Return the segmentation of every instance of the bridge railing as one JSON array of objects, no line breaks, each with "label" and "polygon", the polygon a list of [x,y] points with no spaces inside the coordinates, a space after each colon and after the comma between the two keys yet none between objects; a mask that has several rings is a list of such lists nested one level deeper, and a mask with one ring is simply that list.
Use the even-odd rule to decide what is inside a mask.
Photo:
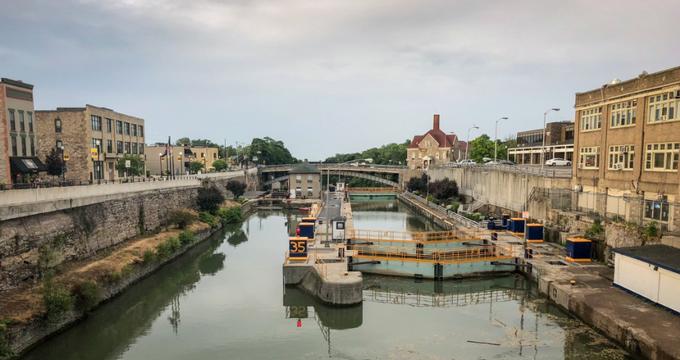
[{"label": "bridge railing", "polygon": [[345,190],[348,192],[374,193],[395,193],[400,191],[398,187],[349,187]]},{"label": "bridge railing", "polygon": [[384,242],[388,242],[392,241],[397,242],[402,241],[411,242],[448,241],[468,241],[481,240],[481,238],[474,237],[464,234],[457,230],[422,232],[409,232],[385,230],[353,229],[347,233],[346,237],[353,240]]},{"label": "bridge railing", "polygon": [[520,173],[539,176],[557,178],[570,178],[572,175],[572,170],[571,166],[567,167],[545,166],[541,169],[540,165],[536,166],[520,165],[522,164],[514,165],[492,164],[467,164],[449,163],[439,166],[443,168],[467,168],[485,170],[496,170],[506,172]]},{"label": "bridge railing", "polygon": [[464,226],[472,228],[481,228],[481,223],[468,218],[456,212],[429,201],[426,199],[409,192],[403,192],[402,195],[407,198],[420,203],[424,205],[432,210],[442,213],[442,215],[445,215]]}]

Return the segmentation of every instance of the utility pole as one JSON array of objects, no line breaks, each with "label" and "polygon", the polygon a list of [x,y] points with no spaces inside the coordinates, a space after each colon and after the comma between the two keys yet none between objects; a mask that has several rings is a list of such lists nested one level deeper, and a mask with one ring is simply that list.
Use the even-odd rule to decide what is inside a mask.
[{"label": "utility pole", "polygon": [[552,108],[544,112],[543,127],[542,145],[541,150],[541,174],[543,174],[544,167],[545,161],[545,146],[546,130],[546,126],[547,114],[552,111],[556,112],[560,110],[559,108]]},{"label": "utility pole", "polygon": [[494,163],[498,162],[497,161],[497,151],[498,137],[497,133],[498,129],[498,125],[499,121],[508,119],[508,117],[502,117],[498,119],[497,119],[495,123],[495,127],[494,146]]},{"label": "utility pole", "polygon": [[470,134],[471,130],[475,129],[479,129],[479,127],[473,124],[473,126],[472,127],[468,129],[467,135],[466,146],[465,156],[465,160],[468,160],[468,152],[470,145]]}]

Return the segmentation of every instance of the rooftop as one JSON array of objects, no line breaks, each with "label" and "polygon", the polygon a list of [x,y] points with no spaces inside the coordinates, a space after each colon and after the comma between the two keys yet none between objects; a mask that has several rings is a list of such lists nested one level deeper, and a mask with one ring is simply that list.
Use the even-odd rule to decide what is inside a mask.
[{"label": "rooftop", "polygon": [[32,90],[34,86],[30,84],[24,82],[20,80],[15,80],[7,78],[0,78],[0,83],[2,83],[10,85],[27,89]]},{"label": "rooftop", "polygon": [[451,147],[456,142],[457,138],[455,134],[447,134],[443,132],[440,128],[440,114],[434,114],[433,119],[433,128],[424,134],[415,136],[408,147],[411,148],[417,148],[420,142],[428,135],[432,136],[439,145],[439,147]]},{"label": "rooftop", "polygon": [[630,247],[613,249],[614,252],[652,264],[672,272],[680,274],[680,249],[665,245],[647,245],[645,246]]}]

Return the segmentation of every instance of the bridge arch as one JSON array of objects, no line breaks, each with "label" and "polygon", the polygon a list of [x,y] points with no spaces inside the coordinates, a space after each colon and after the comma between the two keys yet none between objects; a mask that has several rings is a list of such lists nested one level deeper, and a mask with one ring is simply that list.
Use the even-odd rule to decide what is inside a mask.
[{"label": "bridge arch", "polygon": [[[400,183],[374,175],[369,174],[364,172],[344,170],[334,170],[323,170],[322,175],[330,172],[331,175],[338,175],[347,177],[351,177],[360,178],[372,181],[387,186],[400,188]],[[289,175],[285,175],[272,179],[268,180],[263,183],[264,186],[270,185],[276,182],[281,182],[287,180],[289,177]]]}]

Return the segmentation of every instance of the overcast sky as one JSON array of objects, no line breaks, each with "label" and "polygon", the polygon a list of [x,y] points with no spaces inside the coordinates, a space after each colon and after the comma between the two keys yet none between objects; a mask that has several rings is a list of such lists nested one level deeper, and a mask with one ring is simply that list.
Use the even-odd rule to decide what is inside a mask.
[{"label": "overcast sky", "polygon": [[629,79],[644,70],[651,72],[680,65],[680,43],[677,39],[680,6],[677,0],[643,1],[616,0],[558,1],[467,1],[273,0],[269,1],[165,0],[0,0],[0,75],[35,84],[35,109],[94,104],[146,119],[148,143],[179,137],[207,138],[220,143],[248,142],[254,137],[270,136],[284,141],[296,157],[317,160],[338,152],[352,152],[390,142],[399,142],[430,129],[433,112],[441,114],[442,128],[465,139],[468,128],[474,124],[493,137],[495,120],[503,115],[511,118],[499,126],[499,137],[506,137],[517,131],[541,127],[544,110],[559,106],[563,111],[550,115],[550,120],[573,119],[574,93],[599,87],[614,78]]}]

